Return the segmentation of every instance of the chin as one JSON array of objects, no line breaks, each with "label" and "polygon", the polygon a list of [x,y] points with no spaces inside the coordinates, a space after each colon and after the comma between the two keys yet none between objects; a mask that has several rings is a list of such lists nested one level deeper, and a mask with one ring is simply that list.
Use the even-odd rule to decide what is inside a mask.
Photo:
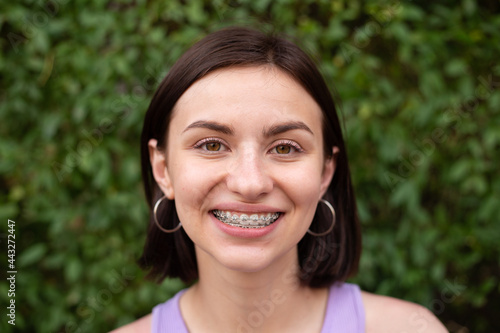
[{"label": "chin", "polygon": [[224,268],[234,271],[244,273],[257,273],[265,270],[271,267],[276,267],[276,263],[287,256],[282,253],[278,253],[270,249],[265,249],[262,247],[240,247],[236,248],[227,249],[221,253],[216,254],[215,258]]}]

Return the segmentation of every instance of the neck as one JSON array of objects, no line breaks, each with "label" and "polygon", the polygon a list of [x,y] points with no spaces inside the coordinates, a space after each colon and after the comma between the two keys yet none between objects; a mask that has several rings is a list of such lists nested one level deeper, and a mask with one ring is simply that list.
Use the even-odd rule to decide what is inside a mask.
[{"label": "neck", "polygon": [[293,324],[296,328],[301,326],[290,318],[304,318],[304,313],[309,313],[312,307],[319,310],[318,318],[314,319],[321,327],[327,292],[318,289],[314,290],[308,287],[300,285],[298,277],[298,257],[297,250],[292,251],[264,269],[257,272],[245,272],[233,270],[214,264],[214,259],[202,250],[197,249],[197,257],[200,277],[199,282],[189,289],[181,300],[181,310],[191,332],[241,332],[249,333],[282,331]]}]

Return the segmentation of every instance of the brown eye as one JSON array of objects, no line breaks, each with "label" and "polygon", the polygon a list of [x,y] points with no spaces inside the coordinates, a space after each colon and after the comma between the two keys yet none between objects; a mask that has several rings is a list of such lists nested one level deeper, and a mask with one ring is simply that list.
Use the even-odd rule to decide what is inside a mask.
[{"label": "brown eye", "polygon": [[280,145],[276,147],[276,152],[279,154],[289,154],[291,150],[291,147],[286,145]]},{"label": "brown eye", "polygon": [[219,151],[221,147],[221,144],[218,142],[211,142],[206,144],[206,149],[209,151]]}]

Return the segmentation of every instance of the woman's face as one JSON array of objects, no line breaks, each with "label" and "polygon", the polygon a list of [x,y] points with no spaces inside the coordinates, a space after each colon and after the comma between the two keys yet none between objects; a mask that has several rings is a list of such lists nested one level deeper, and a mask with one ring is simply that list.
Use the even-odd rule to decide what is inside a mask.
[{"label": "woman's face", "polygon": [[319,106],[299,84],[282,71],[272,67],[241,67],[218,70],[197,81],[181,96],[174,109],[168,130],[166,153],[156,150],[156,140],[150,140],[151,159],[155,178],[168,198],[174,199],[179,218],[186,232],[195,244],[198,255],[231,269],[249,272],[259,271],[287,256],[296,256],[296,246],[309,227],[320,199],[329,185],[335,168],[333,159],[325,159],[323,151],[322,114]]}]

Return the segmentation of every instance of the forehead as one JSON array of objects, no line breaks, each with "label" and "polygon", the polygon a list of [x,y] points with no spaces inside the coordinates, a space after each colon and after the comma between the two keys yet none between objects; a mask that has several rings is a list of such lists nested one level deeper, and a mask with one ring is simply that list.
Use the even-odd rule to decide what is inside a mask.
[{"label": "forehead", "polygon": [[260,66],[258,67],[231,67],[214,71],[194,83],[184,93],[175,105],[171,119],[181,126],[187,122],[200,120],[195,118],[214,117],[220,121],[229,120],[244,117],[248,120],[257,119],[268,122],[277,121],[285,116],[288,120],[295,120],[309,122],[311,126],[319,125],[321,128],[322,113],[320,107],[305,89],[293,78],[288,74],[273,66]]}]

